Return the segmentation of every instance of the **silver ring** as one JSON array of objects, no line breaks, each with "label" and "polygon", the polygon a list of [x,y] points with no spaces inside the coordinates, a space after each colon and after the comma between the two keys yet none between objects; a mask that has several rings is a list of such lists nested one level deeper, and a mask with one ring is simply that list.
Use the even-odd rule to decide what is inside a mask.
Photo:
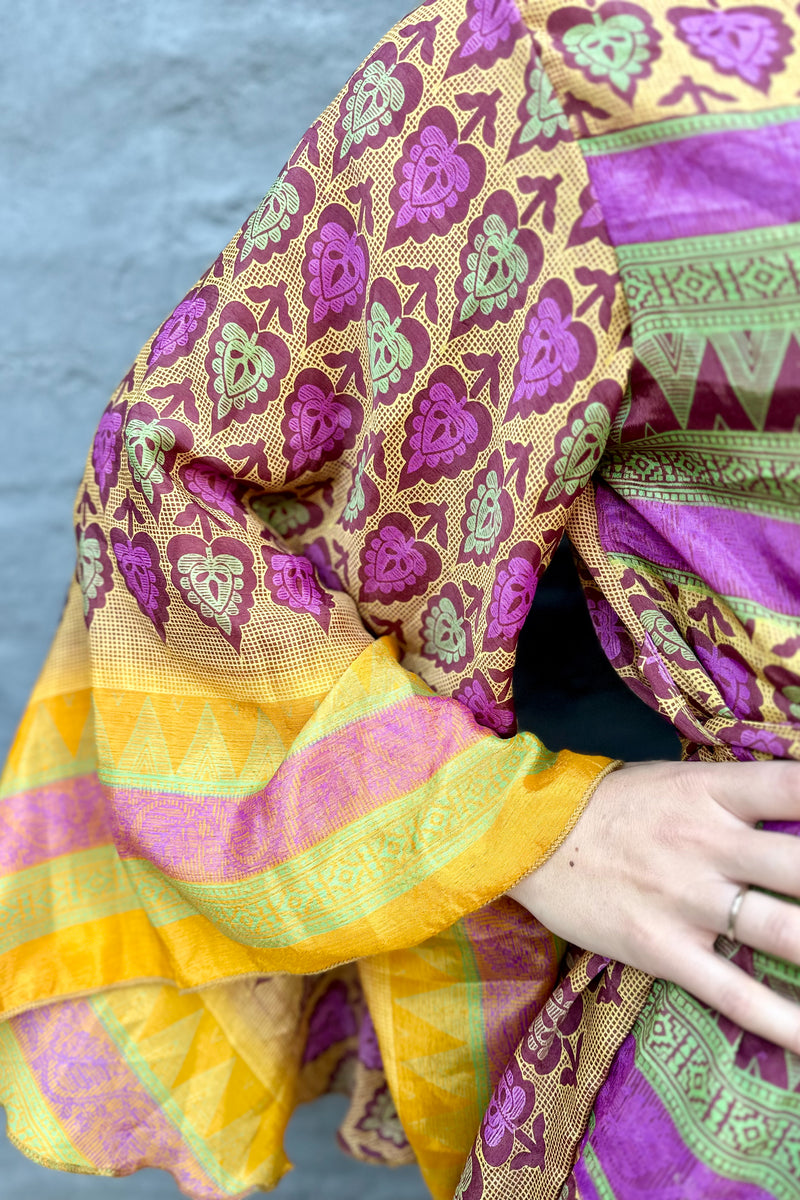
[{"label": "silver ring", "polygon": [[738,889],[733,899],[729,910],[726,936],[730,942],[735,942],[738,940],[736,936],[735,925],[745,896],[749,889],[750,885],[741,885]]}]

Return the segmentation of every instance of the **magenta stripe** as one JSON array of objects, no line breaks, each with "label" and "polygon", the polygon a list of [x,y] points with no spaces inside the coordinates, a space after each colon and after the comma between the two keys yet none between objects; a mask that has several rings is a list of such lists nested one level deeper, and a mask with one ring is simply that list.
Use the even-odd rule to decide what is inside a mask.
[{"label": "magenta stripe", "polygon": [[776,612],[796,616],[800,615],[800,526],[761,515],[705,506],[678,505],[621,496],[601,482],[597,487],[598,531],[602,547],[610,553],[635,555],[660,566],[690,573],[699,577],[710,592],[752,600]]},{"label": "magenta stripe", "polygon": [[[634,1061],[634,1035],[629,1035],[616,1057],[612,1070],[598,1095],[594,1109],[596,1126],[588,1140],[597,1157],[616,1200],[720,1200],[770,1200],[770,1194],[754,1185],[722,1177],[697,1159],[682,1139],[661,1099],[636,1067]],[[582,1200],[601,1200],[581,1154],[574,1172]]]},{"label": "magenta stripe", "polygon": [[112,839],[105,814],[105,799],[96,775],[92,774],[62,781],[55,785],[47,785],[3,799],[0,803],[0,875],[10,874],[52,859],[60,855],[81,851],[109,843]]},{"label": "magenta stripe", "polygon": [[198,883],[245,878],[293,858],[359,818],[425,784],[448,761],[490,734],[477,725],[469,709],[436,696],[415,696],[335,732],[284,761],[269,783],[262,789],[243,798],[207,797],[127,788],[107,789],[107,801],[118,851],[123,858],[146,858],[169,876]]},{"label": "magenta stripe", "polygon": [[613,244],[618,245],[723,233],[800,221],[800,120],[758,129],[709,133],[607,155],[587,156],[587,165]]},{"label": "magenta stripe", "polygon": [[168,1170],[185,1193],[197,1200],[225,1200],[246,1194],[246,1188],[229,1191],[215,1183],[204,1171],[180,1133],[123,1058],[87,1001],[57,1003],[13,1018],[10,1023],[42,1095],[64,1131],[66,1137],[91,1164],[126,1175],[146,1166]]}]

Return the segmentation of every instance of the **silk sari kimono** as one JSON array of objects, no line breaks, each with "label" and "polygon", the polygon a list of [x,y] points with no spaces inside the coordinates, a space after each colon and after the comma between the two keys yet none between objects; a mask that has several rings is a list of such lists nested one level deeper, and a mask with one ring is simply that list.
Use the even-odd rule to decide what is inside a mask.
[{"label": "silk sari kimono", "polygon": [[[34,1160],[70,1171],[115,1174],[162,1166],[194,1200],[221,1200],[275,1185],[289,1167],[281,1141],[294,1106],[332,1089],[352,1097],[339,1138],[356,1157],[391,1164],[417,1160],[433,1197],[796,1198],[800,1191],[800,1063],[734,1027],[675,987],[562,943],[503,893],[565,839],[612,761],[548,748],[516,727],[511,683],[517,637],[556,544],[570,536],[601,646],[630,688],[674,723],[688,759],[800,757],[800,195],[799,16],[793,4],[701,0],[678,6],[611,0],[430,0],[391,30],[305,136],[260,205],[145,346],[102,414],[74,509],[78,565],[61,624],[8,760],[0,805],[0,1090],[11,1139]],[[785,993],[798,996],[798,970],[722,939],[717,949]]]}]

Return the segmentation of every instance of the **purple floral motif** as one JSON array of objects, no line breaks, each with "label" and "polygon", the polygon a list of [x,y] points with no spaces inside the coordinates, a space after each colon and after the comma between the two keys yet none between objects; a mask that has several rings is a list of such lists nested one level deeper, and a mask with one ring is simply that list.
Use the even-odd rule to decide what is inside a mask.
[{"label": "purple floral motif", "polygon": [[691,630],[690,634],[695,653],[723,698],[727,710],[737,718],[758,719],[760,715],[761,693],[751,668],[734,647],[726,644],[713,642],[699,630]]},{"label": "purple floral motif", "polygon": [[82,594],[84,619],[88,629],[96,612],[105,606],[106,599],[113,586],[113,576],[106,537],[102,529],[98,524],[92,523],[85,527],[75,526],[75,532],[77,547],[76,578]]},{"label": "purple floral motif", "polygon": [[482,403],[468,400],[468,389],[461,375],[453,367],[443,366],[433,371],[426,386],[415,395],[405,426],[405,439],[400,450],[405,461],[400,476],[399,491],[413,486],[421,479],[434,484],[444,477],[452,478],[474,467],[478,455],[488,444],[491,431],[491,417]]},{"label": "purple floral motif", "polygon": [[[234,423],[246,423],[254,415],[262,413],[279,394],[290,363],[289,351],[283,339],[260,324],[247,306],[238,301],[230,301],[222,310],[218,325],[210,337],[205,362],[207,377],[206,391],[211,404],[211,430],[212,436]],[[265,312],[260,320],[268,324],[270,317]]]},{"label": "purple floral motif", "polygon": [[675,28],[678,38],[686,43],[694,55],[713,64],[720,74],[737,76],[764,93],[769,91],[771,76],[782,71],[787,57],[791,50],[791,30],[774,8],[748,5],[721,11],[678,6],[667,11],[667,16]]},{"label": "purple floral motif", "polygon": [[738,746],[745,749],[745,754],[748,759],[752,759],[757,752],[775,758],[791,757],[792,745],[792,740],[780,737],[768,729],[737,724],[726,730],[721,731],[720,736],[723,740],[731,741],[735,753]]},{"label": "purple floral motif", "polygon": [[460,272],[455,284],[457,306],[453,316],[451,338],[458,336],[475,324],[486,331],[499,321],[505,323],[524,305],[530,287],[539,276],[544,256],[541,240],[532,230],[521,228],[516,202],[510,193],[503,190],[491,194],[485,202],[482,213],[469,226],[466,242],[460,254]]},{"label": "purple floral motif", "polygon": [[93,442],[92,459],[95,478],[103,507],[107,504],[110,490],[117,485],[123,439],[121,433],[124,416],[124,407],[113,407],[109,405],[101,417]]},{"label": "purple floral motif", "polygon": [[275,602],[296,612],[309,614],[327,633],[334,604],[334,598],[320,588],[312,562],[305,555],[276,552],[271,546],[262,546],[261,550],[268,567],[266,583]]},{"label": "purple floral motif", "polygon": [[187,490],[210,508],[225,513],[243,526],[245,522],[244,510],[237,494],[238,482],[230,473],[230,467],[223,460],[213,457],[194,460],[181,468],[179,474]]},{"label": "purple floral motif", "polygon": [[352,77],[341,101],[335,128],[337,150],[334,156],[334,175],[338,174],[348,163],[361,157],[366,150],[379,150],[390,137],[401,136],[406,120],[418,106],[423,92],[422,75],[409,61],[398,61],[398,48],[393,42],[383,42]]},{"label": "purple floral motif", "polygon": [[368,1010],[365,1010],[360,1026],[359,1032],[358,1057],[362,1064],[369,1070],[381,1070],[384,1066],[374,1025]]},{"label": "purple floral motif", "polygon": [[507,58],[512,54],[516,41],[526,32],[515,0],[468,0],[466,17],[457,30],[458,45],[451,58],[445,73],[445,78],[464,72],[474,65],[486,70],[501,58]]},{"label": "purple floral motif", "polygon": [[[496,1086],[484,1116],[480,1132],[483,1154],[488,1164],[495,1167],[503,1165],[510,1158],[520,1128],[527,1120],[533,1110],[535,1099],[535,1089],[533,1083],[525,1079],[516,1060],[512,1058]],[[534,1124],[534,1141],[538,1143],[544,1124],[544,1119],[541,1113]],[[542,1130],[537,1129],[540,1119]],[[544,1147],[542,1142],[542,1165]],[[523,1144],[529,1140],[525,1136]]]},{"label": "purple floral motif", "polygon": [[436,551],[425,542],[418,541],[412,524],[404,514],[388,513],[380,522],[377,529],[367,535],[361,555],[359,571],[360,588],[359,599],[363,602],[376,602],[387,605],[424,594],[441,573],[441,560]]},{"label": "purple floral motif", "polygon": [[635,647],[622,620],[597,588],[584,586],[584,591],[590,616],[597,636],[601,646],[610,663],[618,669],[631,664],[635,657]]},{"label": "purple floral motif", "polygon": [[391,404],[401,395],[408,391],[427,363],[430,355],[430,337],[424,325],[412,317],[403,315],[403,304],[396,288],[388,278],[378,278],[372,283],[367,304],[366,321],[372,390],[375,404]]},{"label": "purple floral motif", "polygon": [[528,314],[518,345],[518,360],[514,373],[514,385],[505,420],[509,421],[518,414],[526,419],[534,413],[545,413],[555,404],[567,400],[573,391],[575,383],[586,378],[594,366],[597,351],[595,338],[590,328],[582,322],[573,320],[573,301],[571,292],[564,280],[548,280],[540,292],[537,302]]},{"label": "purple floral motif", "polygon": [[363,312],[368,271],[368,254],[365,239],[358,235],[353,217],[347,209],[338,204],[330,204],[322,211],[316,230],[307,238],[302,272],[305,282],[303,301],[308,310],[307,345],[311,344],[331,328],[341,331],[352,321],[360,318]]},{"label": "purple floral motif", "polygon": [[455,119],[447,108],[434,107],[424,114],[417,130],[406,138],[402,154],[394,167],[395,184],[390,194],[390,204],[393,214],[387,235],[386,249],[396,246],[410,239],[422,244],[434,235],[442,236],[467,216],[472,198],[480,192],[485,178],[486,166],[482,153],[470,143],[461,143]]},{"label": "purple floral motif", "polygon": [[590,82],[603,82],[630,105],[638,84],[651,74],[653,62],[660,56],[659,43],[661,38],[648,11],[641,6],[620,0],[610,0],[592,12],[577,6],[559,8],[548,18],[547,31],[568,66],[583,73]]},{"label": "purple floral motif", "polygon": [[466,497],[464,514],[461,519],[462,542],[458,559],[459,563],[471,561],[480,566],[494,558],[498,548],[509,537],[514,525],[515,512],[513,501],[504,483],[505,465],[502,454],[499,450],[495,450],[490,457],[486,467],[476,475],[472,487]]},{"label": "purple floral motif", "polygon": [[499,704],[486,677],[480,670],[476,670],[472,677],[462,682],[453,697],[468,707],[472,712],[478,724],[497,733],[500,737],[506,737],[514,732],[516,722],[512,703]]},{"label": "purple floral motif", "polygon": [[312,542],[305,544],[303,548],[303,553],[313,565],[319,579],[324,587],[330,591],[337,592],[344,590],[340,579],[336,572],[331,565],[330,552],[327,541],[322,536]]},{"label": "purple floral motif", "polygon": [[110,535],[111,544],[126,586],[135,599],[141,611],[153,624],[162,640],[166,640],[165,625],[168,619],[169,601],[165,576],[160,566],[158,549],[154,541],[143,531],[138,531],[130,539],[120,528],[112,528]]},{"label": "purple floral motif", "polygon": [[489,619],[483,646],[484,650],[502,649],[513,653],[518,637],[531,606],[536,591],[542,552],[534,542],[522,542],[515,549],[510,557],[499,564],[495,577],[488,613]]},{"label": "purple floral motif", "polygon": [[357,1034],[357,1025],[355,1015],[348,999],[347,988],[341,980],[335,980],[317,1002],[310,1016],[307,1038],[302,1060],[304,1064],[313,1061],[331,1047]]},{"label": "purple floral motif", "polygon": [[312,211],[316,198],[316,188],[312,176],[301,166],[285,168],[259,205],[245,223],[236,244],[238,252],[234,265],[234,277],[246,269],[251,262],[267,263],[274,254],[284,252],[291,241],[300,236],[306,216]]},{"label": "purple floral motif", "polygon": [[171,565],[172,582],[182,599],[206,625],[220,633],[238,653],[240,647],[243,627],[249,620],[256,580],[252,553],[248,547],[234,538],[219,536],[209,543],[194,535],[181,534],[171,538],[166,549]]},{"label": "purple floral motif", "polygon": [[583,1014],[584,1002],[580,989],[576,993],[568,976],[553,990],[544,1007],[536,1017],[528,1035],[520,1045],[521,1058],[538,1074],[547,1075],[554,1071],[562,1056],[564,1041],[578,1030]]},{"label": "purple floral motif", "polygon": [[461,671],[473,659],[473,644],[471,622],[465,617],[463,598],[458,588],[452,583],[446,583],[439,594],[432,597],[422,615],[423,652],[427,657],[432,658],[443,671]]},{"label": "purple floral motif", "polygon": [[372,476],[386,480],[386,468],[382,434],[371,432],[365,439],[364,444],[353,468],[352,482],[338,523],[350,533],[364,528],[368,519],[377,511],[380,505],[380,492]]},{"label": "purple floral motif", "polygon": [[324,463],[339,458],[342,451],[353,447],[359,432],[363,413],[359,399],[352,395],[336,392],[335,386],[325,373],[315,368],[306,368],[299,373],[295,380],[293,389],[287,398],[281,428],[284,438],[283,453],[289,464],[286,480],[299,477],[305,473],[318,471]]},{"label": "purple floral motif", "polygon": [[190,291],[160,327],[151,345],[145,378],[155,369],[172,366],[179,359],[191,353],[195,345],[204,335],[219,299],[219,288],[212,283]]}]

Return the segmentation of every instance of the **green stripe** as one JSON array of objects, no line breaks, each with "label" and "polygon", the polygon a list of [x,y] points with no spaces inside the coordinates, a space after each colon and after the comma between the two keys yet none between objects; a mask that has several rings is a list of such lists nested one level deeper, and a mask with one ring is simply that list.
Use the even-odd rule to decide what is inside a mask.
[{"label": "green stripe", "polygon": [[287,758],[344,729],[349,725],[382,713],[391,708],[415,697],[432,695],[431,690],[422,680],[407,673],[398,663],[393,663],[394,670],[387,670],[381,663],[372,672],[379,675],[378,686],[363,693],[342,708],[340,692],[345,692],[351,685],[345,676],[322,703],[319,709],[298,734],[291,746]]},{"label": "green stripe", "polygon": [[[504,806],[506,788],[522,774],[547,767],[554,759],[532,735],[522,735],[512,742],[486,744],[487,738],[450,761],[426,785],[376,809],[296,857],[249,878],[229,883],[193,883],[165,879],[152,865],[140,859],[124,863],[153,925],[162,926],[187,914],[176,913],[175,891],[231,939],[257,948],[280,949],[341,929],[394,901],[450,863],[488,831]],[[532,761],[531,749],[539,748],[538,760]],[[167,908],[162,911],[162,896],[167,897]]]},{"label": "green stripe", "polygon": [[97,758],[93,755],[83,760],[71,760],[67,763],[58,765],[46,771],[41,771],[25,776],[18,774],[7,773],[3,784],[0,788],[0,800],[42,787],[49,784],[54,784],[92,774],[97,769]]},{"label": "green stripe", "polygon": [[669,240],[623,244],[615,248],[620,264],[624,266],[640,263],[670,262],[674,261],[694,263],[701,259],[717,259],[722,255],[740,254],[745,255],[755,250],[785,250],[787,245],[800,246],[800,223],[794,222],[720,234],[710,234]]},{"label": "green stripe", "polygon": [[704,1163],[724,1178],[747,1181],[763,1189],[778,1200],[796,1200],[800,1161],[800,1142],[795,1135],[800,1114],[800,1097],[789,1089],[778,1087],[734,1065],[736,1049],[722,1033],[716,1020],[702,1009],[701,1005],[676,985],[656,980],[648,1002],[634,1026],[636,1065],[666,1107],[684,1144]]},{"label": "green stripe", "polygon": [[584,1148],[582,1155],[583,1161],[592,1182],[596,1188],[599,1200],[616,1200],[615,1194],[593,1148],[589,1141]]},{"label": "green stripe", "polygon": [[126,1065],[136,1076],[144,1089],[160,1106],[183,1140],[188,1144],[197,1160],[210,1177],[223,1188],[238,1196],[242,1191],[242,1180],[224,1170],[203,1138],[190,1122],[187,1115],[176,1102],[171,1090],[160,1081],[142,1054],[137,1043],[118,1019],[110,1002],[102,993],[90,998],[88,1002],[111,1040],[116,1046]]},{"label": "green stripe", "polygon": [[586,157],[617,153],[652,145],[718,132],[756,129],[800,119],[800,105],[788,105],[776,108],[750,112],[733,112],[701,114],[664,120],[593,138],[580,139],[581,150]]},{"label": "green stripe", "polygon": [[139,908],[140,903],[113,845],[107,845],[64,856],[18,872],[0,881],[0,953],[5,953],[19,945],[54,932]]},{"label": "green stripe", "polygon": [[617,445],[605,455],[600,466],[601,475],[619,494],[679,505],[711,506],[745,512],[753,512],[800,523],[800,436],[788,434],[757,434],[744,431],[685,431],[681,429]]},{"label": "green stripe", "polygon": [[624,245],[616,248],[624,290],[633,321],[635,344],[649,333],[697,331],[704,336],[723,331],[783,328],[793,333],[800,321],[800,222],[721,235],[709,235],[658,242]]},{"label": "green stripe", "polygon": [[507,787],[522,774],[548,768],[555,759],[531,733],[502,744],[486,737],[457,755],[422,786],[358,819],[295,858],[249,878],[228,883],[191,883],[169,878],[145,859],[120,861],[113,845],[64,856],[6,878],[0,891],[0,953],[49,933],[136,909],[144,910],[155,928],[201,913],[230,938],[250,946],[280,949],[347,926],[400,897],[444,867],[487,832],[504,806]]},{"label": "green stripe", "polygon": [[491,1095],[491,1089],[486,1039],[487,1023],[484,1012],[483,995],[484,989],[473,984],[481,982],[481,976],[470,940],[462,922],[458,921],[453,927],[452,932],[462,958],[464,980],[466,984],[464,991],[467,1007],[467,1040],[473,1065],[473,1075],[479,1110],[483,1112],[488,1105]]},{"label": "green stripe", "polygon": [[[640,571],[645,571],[659,578],[668,579],[679,586],[699,592],[707,596],[718,596],[716,592],[710,591],[707,583],[694,574],[663,566],[631,554],[617,553],[608,553],[607,557],[611,561],[616,561]],[[719,598],[723,600],[742,624],[751,619],[763,620],[783,626],[796,631],[800,631],[800,616],[776,612],[746,598],[720,594]]]},{"label": "green stripe", "polygon": [[44,1100],[40,1087],[23,1054],[8,1021],[0,1025],[0,1102],[6,1108],[9,1136],[17,1141],[25,1152],[55,1164],[68,1165],[80,1171],[102,1174],[103,1172],[81,1154],[69,1139]]}]

